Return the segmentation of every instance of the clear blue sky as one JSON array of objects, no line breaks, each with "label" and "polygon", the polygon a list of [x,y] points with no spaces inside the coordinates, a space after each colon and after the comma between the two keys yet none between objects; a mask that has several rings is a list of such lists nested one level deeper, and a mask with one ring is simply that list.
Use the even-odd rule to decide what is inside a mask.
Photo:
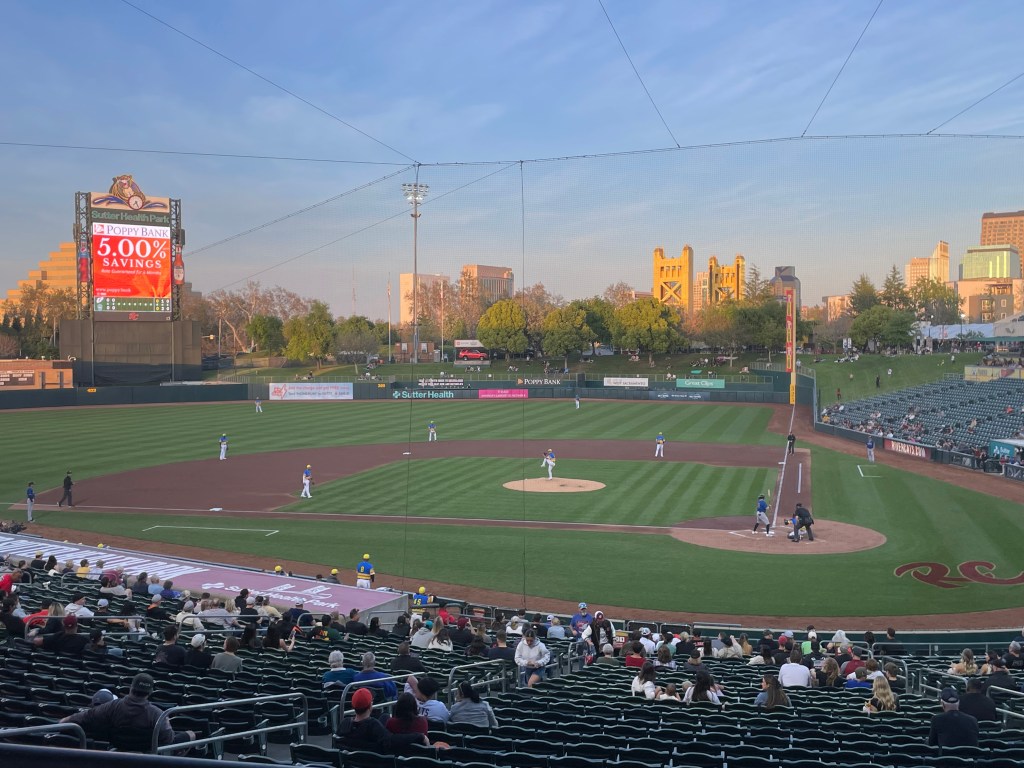
[{"label": "clear blue sky", "polygon": [[[0,146],[5,183],[0,289],[8,289],[71,232],[74,191],[106,190],[112,176],[130,171],[147,193],[183,199],[188,277],[203,292],[230,285],[291,258],[256,278],[328,301],[337,314],[386,315],[386,281],[411,268],[411,229],[400,187],[411,170],[257,233],[190,255],[193,250],[419,163],[431,190],[421,223],[419,270],[455,275],[462,262],[511,265],[520,284],[539,282],[568,298],[596,294],[616,279],[650,290],[650,250],[694,245],[698,264],[743,253],[765,273],[782,264],[795,264],[809,305],[825,294],[846,292],[860,271],[880,282],[889,267],[929,253],[940,238],[949,241],[953,264],[978,238],[983,211],[1024,209],[1023,141],[923,139],[816,141],[703,149],[507,166],[428,164],[544,158],[675,147],[633,73],[597,1],[408,3],[133,2],[153,15],[378,139],[379,144],[230,63],[119,0],[6,3],[1,27],[0,141],[368,161],[381,165],[298,162]],[[678,143],[685,146],[800,136],[878,2],[874,0],[841,2],[606,2],[606,9]],[[926,133],[1024,69],[1018,52],[1024,5],[1016,0],[966,3],[885,0],[807,135]],[[943,133],[1024,134],[1024,77],[938,130]]]}]

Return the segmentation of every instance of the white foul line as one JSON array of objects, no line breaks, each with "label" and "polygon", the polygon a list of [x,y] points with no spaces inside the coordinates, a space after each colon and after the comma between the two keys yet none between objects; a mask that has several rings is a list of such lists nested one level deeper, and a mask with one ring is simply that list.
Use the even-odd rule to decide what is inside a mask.
[{"label": "white foul line", "polygon": [[257,529],[235,528],[212,527],[156,525],[142,530],[145,532],[160,528],[171,529],[200,530],[228,531],[237,532],[262,532],[266,533],[266,537],[272,536],[280,531],[276,529]]},{"label": "white foul line", "polygon": [[797,493],[800,494],[802,486],[802,462],[798,464],[798,474],[797,489]]},{"label": "white foul line", "polygon": [[859,472],[862,478],[881,478],[881,476],[875,475],[865,475],[861,465],[857,465],[858,472]]}]

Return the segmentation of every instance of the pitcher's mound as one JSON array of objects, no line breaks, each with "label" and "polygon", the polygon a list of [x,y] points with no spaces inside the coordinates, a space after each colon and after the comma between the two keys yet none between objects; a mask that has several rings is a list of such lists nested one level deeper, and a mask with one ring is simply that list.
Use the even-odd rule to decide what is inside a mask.
[{"label": "pitcher's mound", "polygon": [[530,478],[532,479],[518,480],[504,483],[502,487],[515,491],[549,493],[566,493],[595,491],[604,488],[605,484],[589,480],[566,478],[556,478],[549,480],[545,478]]}]

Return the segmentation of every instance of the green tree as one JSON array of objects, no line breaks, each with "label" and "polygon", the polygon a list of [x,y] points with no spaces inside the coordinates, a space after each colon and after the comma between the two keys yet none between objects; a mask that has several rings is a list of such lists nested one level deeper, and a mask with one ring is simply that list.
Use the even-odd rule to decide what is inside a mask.
[{"label": "green tree", "polygon": [[879,303],[879,298],[877,290],[873,283],[866,275],[862,274],[854,283],[851,291],[849,295],[851,303],[850,315],[857,316]]},{"label": "green tree", "polygon": [[560,356],[564,358],[564,367],[568,368],[568,357],[571,352],[579,351],[595,339],[595,335],[586,322],[587,313],[582,307],[572,305],[553,310],[544,318],[542,348],[545,355],[555,357]]},{"label": "green tree", "polygon": [[542,283],[537,283],[516,293],[515,300],[525,313],[527,326],[526,330],[528,345],[536,349],[541,347],[544,321],[548,314],[554,309],[565,306],[566,302],[563,297],[549,292]]},{"label": "green tree", "polygon": [[284,324],[280,318],[266,315],[258,314],[253,317],[246,326],[246,332],[259,351],[269,355],[277,355],[285,348]]},{"label": "green tree", "polygon": [[898,311],[905,311],[912,308],[912,299],[901,274],[894,264],[886,277],[878,297],[880,303]]},{"label": "green tree", "polygon": [[505,299],[497,302],[488,308],[480,318],[476,331],[478,340],[487,348],[504,350],[507,361],[511,354],[520,354],[526,351],[528,342],[526,331],[527,325],[526,314],[520,305],[512,299]]},{"label": "green tree", "polygon": [[696,319],[698,333],[697,337],[709,347],[719,349],[735,349],[739,344],[739,336],[735,302],[729,302],[720,304],[708,305],[703,308]]},{"label": "green tree", "polygon": [[323,361],[331,351],[334,338],[334,322],[327,305],[319,301],[313,301],[308,314],[288,320],[285,325],[284,332],[287,343],[286,354],[292,360],[304,361],[310,357],[315,360],[317,367],[321,367]]},{"label": "green tree", "polygon": [[612,344],[612,330],[614,323],[614,316],[615,308],[610,302],[601,297],[592,297],[592,298],[574,301],[570,305],[584,310],[586,314],[585,322],[592,332],[593,336],[591,341],[592,353],[598,343],[608,345]]},{"label": "green tree", "polygon": [[759,303],[743,302],[735,307],[735,320],[739,338],[745,343],[766,349],[771,362],[771,353],[785,347],[785,325],[786,307],[780,302],[772,300]]},{"label": "green tree", "polygon": [[759,267],[751,263],[747,269],[747,273],[745,281],[745,299],[750,302],[757,304],[763,303],[767,301],[773,301],[775,298],[769,278],[763,277]]},{"label": "green tree", "polygon": [[616,310],[613,336],[616,344],[621,347],[647,353],[652,366],[654,353],[666,353],[681,341],[680,326],[680,317],[674,308],[660,303],[653,298],[640,298]]},{"label": "green tree", "polygon": [[619,282],[609,285],[602,294],[602,298],[613,306],[617,310],[625,306],[634,300],[635,295],[635,291],[630,285],[620,280]]},{"label": "green tree", "polygon": [[369,356],[378,352],[379,343],[373,322],[364,316],[353,315],[335,325],[335,339],[336,359],[351,362],[366,362]]},{"label": "green tree", "polygon": [[937,325],[948,325],[961,323],[961,306],[962,300],[954,288],[947,286],[942,280],[927,278],[918,281],[910,291],[914,310],[918,319]]},{"label": "green tree", "polygon": [[910,338],[910,334],[914,324],[914,318],[911,312],[901,312],[879,303],[854,318],[850,328],[850,336],[856,346],[863,347],[869,344],[899,347],[906,345]]}]

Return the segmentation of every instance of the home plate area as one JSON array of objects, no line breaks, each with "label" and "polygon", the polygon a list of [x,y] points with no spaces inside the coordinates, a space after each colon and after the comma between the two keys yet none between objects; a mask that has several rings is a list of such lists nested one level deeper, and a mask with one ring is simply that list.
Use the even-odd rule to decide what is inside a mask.
[{"label": "home plate area", "polygon": [[884,535],[871,529],[837,521],[817,519],[813,527],[815,538],[810,542],[802,530],[800,543],[787,538],[793,527],[779,524],[771,529],[775,536],[767,537],[762,526],[756,533],[752,532],[754,518],[753,514],[746,516],[704,518],[682,522],[672,526],[671,535],[678,540],[705,547],[734,551],[757,552],[767,554],[821,555],[862,551],[879,547],[887,541]]}]

